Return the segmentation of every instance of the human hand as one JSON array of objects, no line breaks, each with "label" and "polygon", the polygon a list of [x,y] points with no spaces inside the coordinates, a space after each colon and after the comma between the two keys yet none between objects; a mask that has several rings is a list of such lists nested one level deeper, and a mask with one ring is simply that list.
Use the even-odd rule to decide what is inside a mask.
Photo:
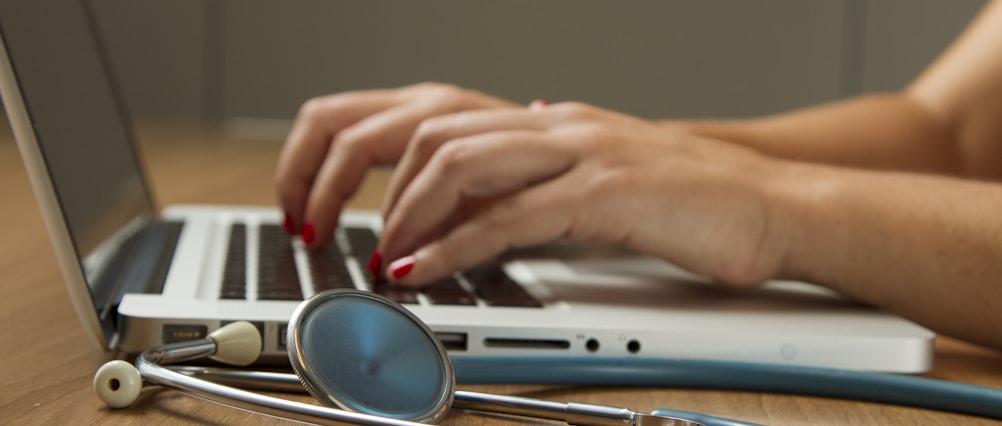
[{"label": "human hand", "polygon": [[509,248],[529,246],[555,240],[618,244],[664,258],[697,273],[704,274],[724,283],[749,284],[774,276],[781,265],[786,239],[770,204],[780,186],[780,161],[764,157],[747,148],[671,130],[653,123],[574,102],[539,108],[463,112],[426,120],[409,143],[392,179],[386,204],[385,222],[377,256],[394,261],[384,270],[391,281],[404,285],[420,285],[494,257]]},{"label": "human hand", "polygon": [[421,122],[430,117],[474,109],[516,107],[507,101],[445,84],[424,83],[396,89],[350,92],[311,99],[302,106],[280,156],[275,179],[281,205],[285,212],[284,227],[288,233],[299,233],[308,247],[320,247],[331,239],[344,203],[357,189],[367,170],[372,166],[392,164],[399,160],[407,143]]}]

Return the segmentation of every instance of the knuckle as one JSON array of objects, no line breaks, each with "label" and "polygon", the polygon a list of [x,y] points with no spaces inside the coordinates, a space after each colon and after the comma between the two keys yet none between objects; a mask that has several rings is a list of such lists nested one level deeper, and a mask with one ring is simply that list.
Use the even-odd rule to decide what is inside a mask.
[{"label": "knuckle", "polygon": [[334,147],[331,151],[330,155],[334,154],[335,150],[343,151],[352,155],[367,151],[370,140],[358,131],[353,131],[353,128],[348,128],[338,134],[335,138],[333,145]]},{"label": "knuckle", "polygon": [[569,118],[583,120],[588,120],[596,118],[600,111],[595,107],[585,103],[572,101],[570,102],[564,102],[554,106],[560,113]]},{"label": "knuckle", "polygon": [[432,117],[421,122],[415,132],[412,143],[419,153],[429,154],[437,148],[442,137],[445,132],[446,125],[445,120],[441,117]]},{"label": "knuckle", "polygon": [[450,84],[438,83],[429,83],[429,85],[423,88],[422,98],[429,102],[446,110],[456,110],[463,109],[463,106],[469,103],[469,92],[458,86]]},{"label": "knuckle", "polygon": [[297,117],[301,120],[312,122],[318,120],[323,115],[325,111],[329,109],[330,97],[313,97],[304,102],[299,109]]},{"label": "knuckle", "polygon": [[611,129],[599,123],[589,122],[585,122],[563,131],[567,138],[580,148],[583,152],[595,157],[600,157],[604,155],[604,151],[610,146],[609,142],[613,140],[617,137]]},{"label": "knuckle", "polygon": [[429,92],[434,91],[440,88],[445,86],[449,86],[449,84],[433,81],[426,81],[414,84],[410,87],[411,89],[422,92]]},{"label": "knuckle", "polygon": [[443,146],[435,153],[435,166],[441,175],[453,177],[462,174],[465,170],[466,166],[470,163],[473,155],[473,151],[468,143],[460,141],[454,141]]}]

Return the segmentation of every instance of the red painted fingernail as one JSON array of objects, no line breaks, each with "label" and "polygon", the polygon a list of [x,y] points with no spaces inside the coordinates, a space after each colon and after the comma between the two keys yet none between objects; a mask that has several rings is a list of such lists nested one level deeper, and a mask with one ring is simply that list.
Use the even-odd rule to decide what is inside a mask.
[{"label": "red painted fingernail", "polygon": [[309,245],[312,244],[315,238],[315,232],[314,225],[308,222],[304,224],[302,229],[301,236],[305,244]]},{"label": "red painted fingernail", "polygon": [[283,229],[286,233],[290,235],[294,234],[294,223],[292,218],[290,214],[286,212],[284,218],[283,225]]},{"label": "red painted fingernail", "polygon": [[378,251],[374,251],[368,262],[368,268],[373,277],[380,278],[382,275],[382,254]]},{"label": "red painted fingernail", "polygon": [[390,271],[394,278],[398,279],[402,278],[411,272],[414,266],[415,260],[415,256],[409,256],[397,260],[390,264]]}]

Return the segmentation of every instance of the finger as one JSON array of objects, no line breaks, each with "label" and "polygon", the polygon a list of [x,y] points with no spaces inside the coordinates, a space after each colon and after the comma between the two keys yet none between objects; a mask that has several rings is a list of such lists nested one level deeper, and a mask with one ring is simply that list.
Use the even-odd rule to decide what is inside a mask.
[{"label": "finger", "polygon": [[466,199],[493,197],[505,194],[545,181],[566,171],[574,164],[575,158],[572,152],[563,145],[547,139],[544,133],[529,131],[509,131],[476,135],[451,141],[440,149],[402,194],[398,205],[387,219],[379,248],[386,259],[394,259],[398,255],[409,253],[457,213],[461,202]]},{"label": "finger", "polygon": [[275,180],[279,195],[279,202],[292,221],[293,227],[297,229],[301,225],[306,203],[315,178],[334,138],[344,129],[367,117],[398,104],[402,95],[399,89],[350,93],[314,99],[307,102],[301,109],[279,158]]},{"label": "finger", "polygon": [[543,130],[552,119],[525,109],[496,109],[494,110],[471,111],[432,118],[423,122],[410,140],[389,184],[384,202],[384,218],[388,218],[399,200],[400,195],[443,144],[452,140],[478,134],[506,130]]},{"label": "finger", "polygon": [[408,286],[418,286],[447,276],[456,271],[467,269],[493,258],[511,248],[532,246],[555,240],[567,235],[575,222],[575,193],[567,178],[561,177],[503,198],[454,228],[442,237],[423,246],[410,255],[402,258],[390,264],[387,276],[392,283]]},{"label": "finger", "polygon": [[435,113],[435,105],[410,102],[398,105],[366,118],[344,130],[334,139],[323,163],[317,173],[307,200],[303,217],[304,229],[304,243],[311,248],[323,246],[331,239],[344,203],[354,194],[369,168],[374,165],[389,164],[396,161],[413,131],[424,118]]},{"label": "finger", "polygon": [[549,106],[549,102],[545,99],[536,99],[530,103],[528,108],[532,111],[536,111],[540,110]]}]

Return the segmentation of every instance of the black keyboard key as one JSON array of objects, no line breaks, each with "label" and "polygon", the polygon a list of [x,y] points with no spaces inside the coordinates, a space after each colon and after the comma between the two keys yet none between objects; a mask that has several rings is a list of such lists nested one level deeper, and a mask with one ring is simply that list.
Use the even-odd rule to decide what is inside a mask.
[{"label": "black keyboard key", "polygon": [[463,289],[455,279],[450,277],[428,285],[421,290],[433,304],[446,305],[476,305],[476,297]]},{"label": "black keyboard key", "polygon": [[373,285],[372,291],[377,294],[381,295],[401,304],[417,304],[418,300],[417,296],[418,292],[417,290],[409,288],[394,286],[385,281],[381,281]]},{"label": "black keyboard key", "polygon": [[259,229],[258,290],[258,300],[302,300],[303,296],[294,257],[293,248],[290,241],[280,229],[278,225],[261,225]]},{"label": "black keyboard key", "polygon": [[220,294],[221,299],[246,299],[246,283],[247,279],[246,274],[246,249],[246,226],[242,224],[233,224],[230,228],[230,232]]},{"label": "black keyboard key", "polygon": [[374,231],[370,228],[346,227],[344,229],[346,239],[350,249],[350,254],[358,259],[362,262],[367,262],[370,257],[376,249],[378,244],[378,238]]},{"label": "black keyboard key", "polygon": [[330,244],[318,251],[310,252],[308,256],[311,275],[314,286],[314,290],[318,293],[327,290],[341,288],[355,288],[353,282],[346,266],[344,257],[338,248],[336,244]]},{"label": "black keyboard key", "polygon": [[541,303],[530,295],[527,291],[505,273],[500,264],[489,264],[467,271],[462,274],[473,287],[476,295],[491,306],[518,307],[542,307]]}]

